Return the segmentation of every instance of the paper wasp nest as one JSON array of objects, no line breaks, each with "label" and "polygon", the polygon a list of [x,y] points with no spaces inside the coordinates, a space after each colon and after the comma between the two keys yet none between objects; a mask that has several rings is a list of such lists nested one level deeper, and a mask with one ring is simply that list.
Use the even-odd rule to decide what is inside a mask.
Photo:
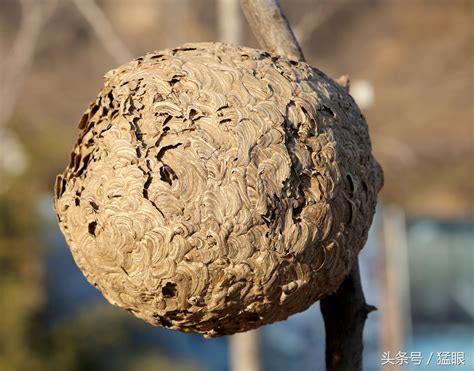
[{"label": "paper wasp nest", "polygon": [[59,222],[76,262],[87,278],[113,304],[154,325],[215,336],[243,331],[286,318],[290,315],[304,310],[321,297],[336,290],[347,274],[366,240],[382,181],[382,170],[372,156],[366,123],[355,103],[345,90],[321,72],[305,63],[293,61],[258,50],[215,43],[200,43],[148,54],[108,73],[104,87],[79,122],[80,134],[68,167],[56,180],[55,205]]}]

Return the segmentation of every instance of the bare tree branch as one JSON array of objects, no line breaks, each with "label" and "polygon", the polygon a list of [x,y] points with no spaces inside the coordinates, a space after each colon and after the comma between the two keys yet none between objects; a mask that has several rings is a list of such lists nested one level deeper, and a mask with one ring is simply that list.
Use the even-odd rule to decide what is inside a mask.
[{"label": "bare tree branch", "polygon": [[6,58],[1,68],[2,74],[0,88],[0,135],[10,118],[14,110],[18,95],[31,66],[39,37],[42,29],[51,11],[56,3],[56,1],[46,0],[21,0],[21,16],[20,27],[17,36],[10,53]]},{"label": "bare tree branch", "polygon": [[350,274],[335,294],[331,295],[324,299],[320,303],[325,325],[326,335],[326,369],[330,371],[351,371],[362,370],[363,336],[363,330],[368,313],[377,309],[373,306],[367,305],[363,292],[360,278],[358,262],[356,262]]},{"label": "bare tree branch", "polygon": [[249,24],[262,49],[296,60],[304,60],[304,56],[300,47],[277,0],[241,0],[241,6]]},{"label": "bare tree branch", "polygon": [[102,9],[96,4],[94,0],[73,0],[76,6],[83,16],[92,27],[98,38],[107,51],[114,59],[118,64],[122,64],[134,58],[132,54],[116,33],[113,28]]}]

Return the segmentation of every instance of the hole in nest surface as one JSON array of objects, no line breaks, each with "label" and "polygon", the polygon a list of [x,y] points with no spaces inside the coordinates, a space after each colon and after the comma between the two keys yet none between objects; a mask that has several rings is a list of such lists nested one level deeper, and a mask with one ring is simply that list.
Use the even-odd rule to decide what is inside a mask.
[{"label": "hole in nest surface", "polygon": [[177,179],[177,175],[176,174],[171,167],[165,164],[162,165],[164,166],[160,168],[160,176],[161,180],[169,184],[170,185],[172,185],[173,181]]},{"label": "hole in nest surface", "polygon": [[198,113],[197,110],[196,111],[193,107],[191,110],[190,108],[189,115],[189,119],[192,120],[193,120]]},{"label": "hole in nest surface", "polygon": [[177,83],[181,80],[180,79],[176,77],[173,77],[169,82],[170,86],[172,87]]},{"label": "hole in nest surface", "polygon": [[163,327],[171,327],[172,325],[172,323],[168,320],[163,317],[159,317],[159,319]]},{"label": "hole in nest surface", "polygon": [[259,320],[260,318],[258,314],[254,313],[250,313],[246,315],[246,320],[250,322],[255,322]]},{"label": "hole in nest surface", "polygon": [[61,176],[58,176],[56,180],[56,194],[58,198],[62,196],[66,188],[66,179]]},{"label": "hole in nest surface", "polygon": [[98,204],[93,201],[89,201],[89,203],[94,210],[97,211],[99,210],[99,208]]},{"label": "hole in nest surface", "polygon": [[163,127],[174,117],[170,115],[167,115],[165,119],[164,119],[162,124],[163,126]]},{"label": "hole in nest surface", "polygon": [[177,291],[176,290],[176,284],[171,282],[167,282],[163,288],[162,286],[162,293],[164,298],[170,298],[175,296]]},{"label": "hole in nest surface", "polygon": [[83,161],[77,161],[75,168],[76,174],[78,177],[82,175],[86,169],[91,159],[91,154],[87,154],[82,160]]},{"label": "hole in nest surface", "polygon": [[[169,319],[174,320],[180,320],[182,316],[181,317],[181,312],[180,312],[176,310],[174,311],[169,312],[166,314]],[[187,311],[183,311],[183,314],[188,313]]]},{"label": "hole in nest surface", "polygon": [[156,157],[158,161],[161,161],[166,151],[168,150],[177,148],[182,145],[182,143],[178,143],[173,145],[168,145],[161,148],[160,149],[157,154]]},{"label": "hole in nest surface", "polygon": [[297,223],[301,221],[301,213],[303,209],[304,205],[304,204],[302,201],[298,206],[293,208],[293,221]]},{"label": "hole in nest surface", "polygon": [[96,223],[95,221],[88,224],[88,231],[91,235],[95,236],[96,229],[97,225],[97,221]]},{"label": "hole in nest surface", "polygon": [[353,215],[352,206],[351,202],[347,201],[345,202],[347,202],[348,218],[347,224],[351,224],[353,220]]},{"label": "hole in nest surface", "polygon": [[328,107],[324,105],[322,105],[316,110],[322,114],[326,116],[333,117],[335,116],[334,112]]},{"label": "hole in nest surface", "polygon": [[347,174],[346,177],[350,193],[352,194],[353,193],[355,189],[354,182],[351,175],[349,174]]},{"label": "hole in nest surface", "polygon": [[368,187],[366,183],[367,182],[362,181],[362,187],[364,192],[367,193],[368,193]]},{"label": "hole in nest surface", "polygon": [[99,107],[100,103],[100,99],[99,102],[96,104],[91,108],[89,116],[90,118],[95,115],[98,111],[100,106]]},{"label": "hole in nest surface", "polygon": [[152,176],[149,175],[144,185],[143,192],[143,194],[144,198],[148,199],[148,189],[153,179]]}]

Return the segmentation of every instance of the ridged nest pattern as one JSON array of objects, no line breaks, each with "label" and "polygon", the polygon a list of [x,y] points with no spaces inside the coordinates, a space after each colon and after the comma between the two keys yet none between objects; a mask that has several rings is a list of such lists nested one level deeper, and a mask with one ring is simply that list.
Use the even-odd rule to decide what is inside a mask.
[{"label": "ridged nest pattern", "polygon": [[279,320],[306,309],[318,299],[336,290],[350,270],[367,237],[382,180],[382,171],[372,155],[367,126],[357,106],[344,88],[310,65],[258,50],[217,43],[198,43],[149,54],[107,73],[105,86],[79,122],[80,135],[67,168],[56,180],[55,205],[60,226],[77,264],[90,282],[100,290],[110,303],[121,307],[149,323],[187,332],[198,332],[210,337],[244,331]]}]

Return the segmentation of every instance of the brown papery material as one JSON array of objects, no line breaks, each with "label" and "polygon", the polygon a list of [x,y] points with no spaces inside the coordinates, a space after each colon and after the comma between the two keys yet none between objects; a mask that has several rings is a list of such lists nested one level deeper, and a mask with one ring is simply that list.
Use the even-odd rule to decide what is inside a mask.
[{"label": "brown papery material", "polygon": [[244,331],[279,320],[306,309],[318,299],[336,290],[349,272],[366,239],[375,208],[377,194],[382,184],[382,171],[372,155],[366,122],[355,104],[344,88],[310,65],[258,50],[216,43],[200,43],[148,54],[108,73],[104,87],[79,122],[80,134],[68,167],[56,182],[55,205],[60,225],[77,263],[89,281],[101,291],[110,303],[124,308],[149,323],[187,332],[198,332],[210,337]]}]

